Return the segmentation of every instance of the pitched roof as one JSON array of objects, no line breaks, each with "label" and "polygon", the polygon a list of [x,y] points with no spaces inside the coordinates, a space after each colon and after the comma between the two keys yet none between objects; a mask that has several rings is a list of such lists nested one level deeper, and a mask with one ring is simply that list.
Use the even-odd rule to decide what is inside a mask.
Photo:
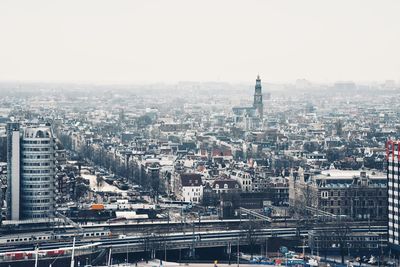
[{"label": "pitched roof", "polygon": [[221,149],[216,148],[212,150],[212,155],[213,157],[220,156],[232,156],[232,153],[230,149],[225,149],[221,148]]},{"label": "pitched roof", "polygon": [[193,173],[183,173],[185,174],[181,174],[180,179],[181,177],[181,185],[184,186],[200,186],[202,185],[202,181],[201,177],[203,177],[199,174]]},{"label": "pitched roof", "polygon": [[239,188],[240,186],[238,182],[236,180],[232,179],[221,179],[219,180],[215,180],[212,185],[212,188],[215,188],[217,184],[219,188],[224,188],[224,185],[227,184],[228,188],[228,189],[232,189]]}]

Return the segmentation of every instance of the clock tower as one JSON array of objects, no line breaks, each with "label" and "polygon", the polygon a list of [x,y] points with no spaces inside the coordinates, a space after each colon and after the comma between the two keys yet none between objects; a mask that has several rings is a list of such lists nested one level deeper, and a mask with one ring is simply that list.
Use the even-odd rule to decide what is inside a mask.
[{"label": "clock tower", "polygon": [[261,120],[263,117],[263,106],[262,91],[261,80],[259,75],[258,74],[256,81],[254,96],[254,99],[253,106],[257,111],[258,116]]}]

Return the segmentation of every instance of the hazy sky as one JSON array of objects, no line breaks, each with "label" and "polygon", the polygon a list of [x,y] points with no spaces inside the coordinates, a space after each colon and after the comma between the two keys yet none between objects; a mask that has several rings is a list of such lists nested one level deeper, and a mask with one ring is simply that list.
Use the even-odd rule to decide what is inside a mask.
[{"label": "hazy sky", "polygon": [[0,0],[0,80],[91,82],[173,82],[185,80],[202,81],[253,82],[258,72],[264,81],[277,82],[293,81],[298,78],[327,82],[341,80],[369,81],[373,80],[400,79],[400,0],[258,0],[161,0],[157,1],[147,0],[25,0]]}]

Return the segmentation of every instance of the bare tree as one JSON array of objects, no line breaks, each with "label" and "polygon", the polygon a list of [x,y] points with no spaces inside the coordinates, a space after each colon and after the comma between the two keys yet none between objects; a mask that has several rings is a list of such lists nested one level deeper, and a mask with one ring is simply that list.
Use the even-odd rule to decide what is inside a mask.
[{"label": "bare tree", "polygon": [[334,236],[335,236],[339,246],[341,258],[341,263],[344,264],[344,258],[346,254],[346,248],[348,248],[348,242],[350,233],[351,235],[351,230],[349,226],[349,222],[344,220],[341,220],[340,217],[336,220],[335,225]]},{"label": "bare tree", "polygon": [[308,229],[312,226],[313,222],[312,213],[308,208],[316,208],[316,204],[318,200],[318,198],[312,185],[306,182],[298,191],[298,195],[295,201],[291,207],[291,211],[296,218],[298,219],[297,224],[297,228],[303,228]]},{"label": "bare tree", "polygon": [[329,249],[333,247],[338,248],[341,256],[341,263],[344,264],[344,258],[346,254],[346,249],[348,249],[349,236],[351,235],[351,230],[349,225],[349,221],[343,220],[339,218],[331,224],[329,224],[329,228],[323,227],[326,225],[319,225],[322,226],[319,230],[313,232],[316,239],[317,244],[313,244],[313,247],[317,247],[324,251],[326,258]]},{"label": "bare tree", "polygon": [[260,222],[255,220],[250,220],[243,224],[242,229],[245,230],[244,233],[248,245],[250,250],[251,259],[253,259],[254,251],[255,247],[260,240],[259,241],[258,231],[261,227],[262,226]]},{"label": "bare tree", "polygon": [[103,177],[99,174],[97,174],[96,177],[96,184],[98,188],[103,186],[104,182],[104,181]]}]

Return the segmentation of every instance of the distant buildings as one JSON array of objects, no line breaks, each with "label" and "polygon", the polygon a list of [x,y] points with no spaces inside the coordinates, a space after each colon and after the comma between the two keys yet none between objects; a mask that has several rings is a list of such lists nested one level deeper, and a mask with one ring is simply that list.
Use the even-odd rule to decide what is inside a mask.
[{"label": "distant buildings", "polygon": [[246,130],[250,130],[259,128],[262,124],[263,120],[263,113],[264,111],[262,89],[261,80],[258,74],[256,81],[255,89],[254,93],[253,106],[249,107],[234,107],[232,110],[234,114],[234,122],[239,125]]},{"label": "distant buildings", "polygon": [[344,81],[342,82],[336,82],[334,85],[334,89],[340,92],[343,92],[351,90],[355,90],[357,87],[355,83],[351,81]]},{"label": "distant buildings", "polygon": [[8,175],[7,204],[8,202],[8,219],[15,220],[43,218],[51,217],[54,213],[55,185],[54,187],[55,167],[55,141],[51,127],[47,125],[39,126],[30,126],[22,127],[17,123],[8,123],[7,128],[8,147],[7,151]]},{"label": "distant buildings", "polygon": [[[299,79],[295,85],[276,86],[269,84],[269,90],[278,90],[268,102],[268,109],[263,110],[268,95],[262,91],[261,78],[257,77],[255,87],[244,93],[242,85],[233,86],[216,83],[204,84],[182,84],[175,88],[146,89],[142,86],[135,91],[110,88],[105,91],[56,92],[44,91],[43,95],[24,98],[1,98],[0,103],[8,107],[6,116],[22,123],[12,143],[12,127],[8,136],[0,119],[0,149],[7,149],[7,138],[11,138],[10,149],[14,161],[10,160],[10,172],[9,195],[9,205],[20,211],[19,218],[23,218],[22,209],[41,210],[46,200],[23,195],[35,191],[45,192],[48,188],[34,180],[26,180],[46,177],[44,173],[36,174],[46,168],[38,158],[29,161],[22,156],[37,156],[36,144],[26,144],[23,140],[25,129],[23,121],[38,125],[39,121],[50,121],[61,144],[55,144],[54,152],[57,169],[55,176],[55,199],[60,212],[70,208],[71,202],[102,202],[110,204],[118,197],[126,198],[130,201],[154,201],[167,200],[184,201],[222,208],[228,216],[237,216],[240,206],[290,217],[293,209],[288,207],[290,187],[290,202],[295,205],[306,203],[317,210],[335,215],[345,215],[359,221],[387,219],[387,177],[381,172],[386,166],[384,144],[389,136],[398,139],[400,132],[398,112],[400,105],[395,101],[398,91],[365,90],[351,83],[338,83],[334,85],[318,85]],[[79,168],[87,164],[104,177],[105,184],[126,192],[126,196],[110,196],[99,193],[88,180],[79,176]],[[352,88],[361,93],[355,98],[348,97]],[[232,103],[245,103],[232,108]],[[7,176],[7,167],[1,175]],[[21,203],[29,200],[31,206]],[[303,214],[293,214],[298,219]],[[189,180],[181,180],[188,174]],[[40,214],[47,217],[47,211]]]}]

